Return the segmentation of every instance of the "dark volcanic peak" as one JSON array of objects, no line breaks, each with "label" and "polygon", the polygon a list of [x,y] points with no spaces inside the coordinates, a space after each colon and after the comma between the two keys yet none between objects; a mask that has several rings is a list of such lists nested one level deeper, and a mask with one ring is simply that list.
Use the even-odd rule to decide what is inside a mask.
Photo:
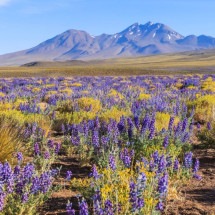
[{"label": "dark volcanic peak", "polygon": [[64,32],[56,36],[41,43],[35,47],[19,52],[0,56],[0,65],[18,65],[36,61],[62,61],[78,59],[83,59],[87,60],[92,59],[101,59],[119,57],[131,57],[143,55],[149,55],[161,53],[169,53],[195,50],[202,49],[215,48],[215,38],[203,35],[199,36],[191,35],[185,37],[168,26],[161,23],[156,23],[148,22],[144,24],[135,23],[120,32],[113,34],[114,35],[102,34],[97,36],[93,36],[85,31],[72,29]]}]

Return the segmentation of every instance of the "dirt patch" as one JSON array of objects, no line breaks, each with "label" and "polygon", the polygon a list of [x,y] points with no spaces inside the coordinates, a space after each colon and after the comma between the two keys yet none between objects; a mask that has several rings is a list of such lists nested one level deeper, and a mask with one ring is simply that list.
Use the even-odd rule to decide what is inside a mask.
[{"label": "dirt patch", "polygon": [[58,160],[59,161],[53,164],[53,168],[59,168],[61,167],[60,175],[57,179],[55,183],[56,186],[60,185],[63,189],[57,192],[53,193],[51,198],[47,201],[39,211],[39,215],[67,215],[66,209],[66,205],[68,201],[72,202],[75,210],[78,210],[78,202],[76,196],[80,193],[74,192],[71,190],[69,182],[65,181],[66,173],[68,170],[72,171],[72,177],[79,178],[84,178],[89,176],[91,170],[90,167],[86,166],[82,166],[78,159],[74,157],[68,157],[64,155],[60,155]]},{"label": "dirt patch", "polygon": [[202,176],[201,182],[195,179],[191,179],[189,183],[184,187],[183,187],[181,191],[182,195],[182,200],[176,202],[167,210],[165,214],[178,215],[215,215],[215,149],[200,149],[197,147],[195,147],[194,152],[194,156],[200,160],[200,169],[198,174]]}]

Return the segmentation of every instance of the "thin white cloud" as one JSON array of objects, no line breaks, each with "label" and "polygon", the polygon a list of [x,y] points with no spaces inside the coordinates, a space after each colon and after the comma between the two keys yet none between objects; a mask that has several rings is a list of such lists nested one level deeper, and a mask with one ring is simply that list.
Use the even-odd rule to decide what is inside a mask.
[{"label": "thin white cloud", "polygon": [[11,0],[0,0],[0,6],[4,6],[11,2]]}]

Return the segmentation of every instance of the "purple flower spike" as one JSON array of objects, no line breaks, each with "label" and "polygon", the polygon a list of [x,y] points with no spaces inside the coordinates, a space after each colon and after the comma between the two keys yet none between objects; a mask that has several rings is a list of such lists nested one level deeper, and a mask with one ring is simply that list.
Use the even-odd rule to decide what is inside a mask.
[{"label": "purple flower spike", "polygon": [[80,211],[79,214],[82,215],[88,215],[89,214],[87,202],[85,200],[81,200],[83,201],[79,204]]},{"label": "purple flower spike", "polygon": [[115,159],[113,155],[110,155],[109,158],[109,166],[114,172],[116,170],[116,166]]},{"label": "purple flower spike", "polygon": [[60,148],[61,148],[61,144],[59,143],[57,143],[55,147],[55,154],[59,154]]},{"label": "purple flower spike", "polygon": [[156,206],[156,210],[161,211],[163,211],[164,207],[163,203],[160,201],[159,201]]},{"label": "purple flower spike", "polygon": [[166,173],[165,172],[163,176],[159,178],[158,185],[158,191],[160,195],[161,196],[165,196],[167,192],[168,186],[168,174]]},{"label": "purple flower spike", "polygon": [[179,168],[179,163],[178,159],[175,159],[173,167],[173,169],[176,173],[177,172]]},{"label": "purple flower spike", "polygon": [[72,176],[72,172],[71,171],[67,171],[66,176],[66,180],[69,181],[70,181]]},{"label": "purple flower spike", "polygon": [[35,155],[39,155],[40,153],[39,143],[36,142],[34,145],[34,151]]},{"label": "purple flower spike", "polygon": [[185,154],[184,160],[184,164],[185,168],[189,169],[190,168],[192,167],[192,161],[193,153],[191,152],[189,152]]},{"label": "purple flower spike", "polygon": [[18,152],[17,155],[17,159],[20,163],[23,159],[23,157],[22,152]]},{"label": "purple flower spike", "polygon": [[75,215],[75,211],[76,210],[72,209],[72,203],[68,203],[66,206],[67,214],[70,215]]},{"label": "purple flower spike", "polygon": [[47,151],[44,153],[44,157],[46,160],[50,159],[50,155],[49,151]]},{"label": "purple flower spike", "polygon": [[28,193],[24,193],[22,196],[22,203],[26,203],[27,202],[29,197]]},{"label": "purple flower spike", "polygon": [[167,147],[169,144],[169,137],[167,135],[164,139],[163,143],[163,147],[166,148],[167,148]]},{"label": "purple flower spike", "polygon": [[199,169],[200,164],[199,159],[196,159],[194,164],[193,171],[195,173],[197,173]]},{"label": "purple flower spike", "polygon": [[99,179],[100,176],[99,176],[95,163],[92,168],[92,173],[89,175],[95,178],[95,180]]}]

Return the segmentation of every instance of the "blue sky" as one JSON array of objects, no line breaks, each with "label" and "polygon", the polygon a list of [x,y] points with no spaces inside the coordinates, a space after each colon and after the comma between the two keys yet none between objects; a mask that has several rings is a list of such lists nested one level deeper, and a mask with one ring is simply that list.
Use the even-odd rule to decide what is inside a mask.
[{"label": "blue sky", "polygon": [[196,35],[205,34],[215,37],[215,0],[0,0],[0,54],[26,49],[34,46],[43,41],[69,29],[76,29],[85,30],[93,35],[98,35],[102,33],[115,33],[120,31],[132,24],[136,22],[143,24],[149,21],[163,23],[171,27],[183,35],[196,34]]}]

